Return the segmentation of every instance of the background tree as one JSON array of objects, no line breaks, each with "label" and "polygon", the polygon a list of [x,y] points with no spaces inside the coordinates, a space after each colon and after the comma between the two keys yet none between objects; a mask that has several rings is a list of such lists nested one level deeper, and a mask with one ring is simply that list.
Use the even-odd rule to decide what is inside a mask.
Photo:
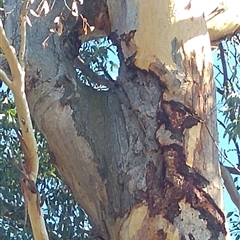
[{"label": "background tree", "polygon": [[[31,7],[39,18],[30,19],[34,23],[27,36],[28,47],[26,53],[26,91],[32,117],[48,142],[52,159],[60,174],[72,191],[75,198],[83,207],[89,215],[95,231],[94,235],[106,239],[186,239],[224,239],[226,234],[224,216],[221,207],[221,188],[217,152],[212,138],[216,138],[216,116],[213,112],[215,105],[215,95],[212,75],[211,52],[208,32],[210,28],[210,36],[215,41],[235,32],[237,28],[222,28],[216,25],[211,25],[212,19],[228,10],[216,2],[210,6],[200,1],[181,2],[177,1],[160,1],[158,8],[155,2],[130,1],[120,2],[110,1],[86,1],[82,6],[80,1],[35,2]],[[94,74],[78,56],[78,50],[82,41],[108,34],[118,49],[120,64],[119,76],[116,83]],[[16,18],[20,6],[6,1],[6,13],[5,28],[14,45],[18,45],[18,39],[12,35],[17,32]],[[75,77],[76,66],[95,83],[107,86],[110,90],[106,92],[94,90],[81,84]],[[49,38],[49,30],[56,33]],[[7,64],[2,68],[7,72],[8,68]],[[208,30],[206,25],[209,15]],[[45,18],[41,10],[45,10]]]},{"label": "background tree", "polygon": [[[238,74],[239,70],[239,36],[238,34],[220,43],[218,48],[215,52],[218,59],[215,64],[215,75],[217,88],[217,92],[219,101],[218,106],[218,121],[219,129],[223,128],[223,131],[219,131],[219,141],[224,138],[228,139],[225,143],[229,143],[229,146],[225,145],[220,155],[221,162],[225,165],[228,171],[224,170],[223,175],[227,174],[227,178],[229,178],[229,172],[234,174],[234,183],[231,181],[225,185],[229,192],[231,199],[239,210],[240,203],[239,194],[238,195],[239,186],[233,186],[238,185],[239,165],[240,154],[239,149],[239,99],[239,78]],[[239,212],[232,210],[226,214],[229,219],[231,235],[235,236],[235,240],[240,238],[239,229]]]}]

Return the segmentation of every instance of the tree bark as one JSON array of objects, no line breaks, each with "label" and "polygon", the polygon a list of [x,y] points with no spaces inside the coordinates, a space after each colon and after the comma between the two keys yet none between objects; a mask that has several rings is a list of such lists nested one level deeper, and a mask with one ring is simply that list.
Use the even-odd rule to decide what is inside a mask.
[{"label": "tree bark", "polygon": [[[62,1],[56,1],[50,13],[39,18],[30,17],[33,26],[28,29],[26,60],[26,89],[32,117],[48,142],[53,162],[64,180],[72,191],[75,198],[89,215],[94,231],[93,235],[106,240],[137,239],[225,239],[226,232],[224,215],[222,211],[222,187],[220,179],[217,149],[213,140],[217,138],[216,130],[215,91],[212,73],[212,61],[209,36],[205,17],[201,1],[191,1],[185,4],[181,1],[166,0],[156,1],[141,1],[89,0],[84,2],[81,11],[91,25],[96,27],[89,38],[102,35],[109,35],[118,48],[118,53],[121,64],[116,87],[106,92],[98,92],[82,84],[76,79],[73,62],[77,55],[80,42],[86,40],[89,36],[81,35],[83,25],[81,21],[76,21]],[[61,13],[64,29],[62,35],[53,34],[48,41],[44,49],[42,44],[49,35],[49,29],[56,29],[54,19]],[[14,14],[16,9],[6,1],[7,10],[14,10],[7,16],[6,27],[9,31],[9,36],[16,36]]]}]

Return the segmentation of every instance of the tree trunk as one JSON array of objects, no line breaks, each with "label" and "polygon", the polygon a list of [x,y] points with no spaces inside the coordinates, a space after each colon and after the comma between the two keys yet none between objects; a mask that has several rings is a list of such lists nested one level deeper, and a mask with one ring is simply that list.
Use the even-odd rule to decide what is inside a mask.
[{"label": "tree trunk", "polygon": [[[220,179],[217,150],[213,140],[217,138],[216,130],[215,91],[212,73],[212,64],[210,42],[201,1],[186,2],[169,0],[150,1],[130,0],[121,1],[111,0],[87,0],[81,8],[83,16],[87,18],[89,24],[96,27],[89,38],[108,34],[117,46],[121,65],[116,87],[106,92],[98,92],[82,84],[76,79],[73,62],[78,54],[78,45],[86,36],[76,36],[83,25],[80,20],[76,21],[62,1],[56,1],[48,16],[38,18],[30,17],[33,26],[28,28],[26,62],[26,89],[32,117],[48,142],[53,162],[64,180],[72,191],[75,198],[88,214],[94,229],[94,236],[105,240],[148,239],[226,239],[225,220],[222,210],[222,188]],[[44,49],[42,44],[49,35],[49,29],[56,29],[54,19],[62,11],[63,33],[59,38],[55,33],[49,38]],[[6,17],[6,27],[9,31],[9,36],[16,36],[16,8]],[[7,10],[12,10],[13,6],[6,0]]]}]

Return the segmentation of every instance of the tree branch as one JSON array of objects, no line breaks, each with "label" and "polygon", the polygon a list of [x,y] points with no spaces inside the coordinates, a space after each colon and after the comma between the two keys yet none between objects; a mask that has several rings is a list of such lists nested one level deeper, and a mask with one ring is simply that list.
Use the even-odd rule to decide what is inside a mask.
[{"label": "tree branch", "polygon": [[227,192],[228,190],[229,195],[234,203],[240,212],[240,196],[234,184],[233,179],[226,167],[221,164],[220,165],[222,178],[224,182],[224,187],[225,185]]},{"label": "tree branch", "polygon": [[238,175],[240,176],[240,171],[238,171],[238,169],[231,167],[227,166],[223,166],[230,172],[228,173]]},{"label": "tree branch", "polygon": [[100,76],[92,71],[88,66],[83,63],[79,57],[76,57],[74,60],[74,62],[75,66],[79,68],[83,73],[85,75],[89,77],[92,81],[101,85],[103,85],[109,88],[110,89],[112,89],[116,87],[116,82],[113,82],[108,80],[103,77]]},{"label": "tree branch", "polygon": [[33,232],[34,239],[43,240],[49,240],[43,216],[40,209],[39,195],[37,191],[36,183],[39,165],[38,152],[37,143],[34,134],[29,108],[26,97],[25,90],[25,78],[24,59],[26,44],[26,13],[29,0],[25,0],[22,6],[20,21],[21,23],[20,30],[21,28],[21,40],[19,54],[19,60],[14,47],[10,45],[3,28],[2,20],[0,18],[0,47],[4,53],[10,67],[12,77],[12,81],[8,78],[6,73],[2,70],[0,72],[0,76],[7,85],[12,90],[18,115],[18,119],[20,127],[22,133],[19,138],[24,156],[25,158],[24,173],[21,180],[21,188],[25,203],[25,206],[28,212]]},{"label": "tree branch", "polygon": [[223,81],[224,93],[227,93],[228,95],[228,88],[227,84],[229,79],[228,78],[227,68],[225,59],[224,54],[224,50],[221,42],[219,43],[220,57],[221,61],[223,70],[223,79],[224,77]]},{"label": "tree branch", "polygon": [[230,0],[226,1],[218,0],[214,0],[216,1],[208,5],[213,8],[209,9],[206,8],[205,14],[207,21],[207,26],[211,41],[214,44],[219,42],[219,41],[235,34],[240,31],[240,19],[239,14],[240,2],[237,0]]},{"label": "tree branch", "polygon": [[0,70],[0,78],[11,90],[12,86],[12,82],[9,78],[5,72],[5,70],[4,72],[1,68]]},{"label": "tree branch", "polygon": [[3,27],[2,21],[0,18],[0,39],[1,39],[0,43],[0,47],[4,53],[5,56],[8,61],[11,71],[14,80],[15,79],[19,79],[21,75],[22,71],[22,69],[18,61],[14,47],[10,44],[6,36],[5,31]]}]

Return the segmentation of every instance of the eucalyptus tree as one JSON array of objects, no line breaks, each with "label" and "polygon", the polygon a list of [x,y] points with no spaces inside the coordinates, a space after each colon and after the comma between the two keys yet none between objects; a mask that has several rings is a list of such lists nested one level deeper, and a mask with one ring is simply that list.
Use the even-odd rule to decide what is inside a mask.
[{"label": "eucalyptus tree", "polygon": [[[217,139],[215,104],[215,89],[213,75],[211,45],[217,44],[221,40],[236,33],[239,27],[238,1],[179,1],[173,0],[147,1],[133,0],[117,1],[113,0],[63,1],[24,1],[26,8],[22,8],[22,0],[15,3],[5,0],[5,30],[11,46],[21,49],[13,56],[18,57],[20,64],[19,76],[25,80],[25,90],[31,115],[39,129],[47,140],[52,161],[62,178],[70,188],[76,201],[80,204],[89,216],[93,229],[91,237],[105,239],[225,239],[226,233],[225,219],[222,209],[222,189],[218,158],[218,152],[214,139]],[[120,65],[117,81],[113,81],[104,67],[97,73],[92,70],[79,52],[80,46],[86,41],[107,36],[117,48]],[[15,66],[8,55],[8,48],[0,43],[8,63],[2,65],[1,77],[9,86],[11,80],[15,78]],[[34,168],[27,169],[28,183],[35,183],[37,168],[34,164]],[[82,84],[76,76],[76,68],[90,79],[87,85]],[[21,116],[19,120],[23,137],[27,130]],[[22,23],[31,25],[25,37]],[[30,219],[32,211],[40,216],[41,212],[37,209],[29,209]],[[31,192],[36,201],[37,190]],[[22,44],[24,40],[26,44],[26,54]],[[18,26],[20,12],[22,25]],[[109,91],[101,91],[103,85]],[[47,233],[40,239],[48,239]]]}]

